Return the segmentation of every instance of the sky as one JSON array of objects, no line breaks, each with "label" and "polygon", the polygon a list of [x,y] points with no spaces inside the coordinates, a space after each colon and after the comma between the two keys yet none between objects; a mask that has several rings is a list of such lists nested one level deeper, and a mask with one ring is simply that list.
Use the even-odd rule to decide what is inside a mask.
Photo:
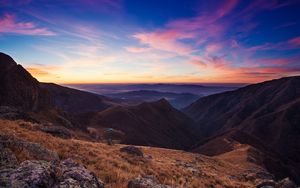
[{"label": "sky", "polygon": [[300,75],[300,0],[210,0],[92,0],[74,0],[70,1],[54,0],[0,0],[0,51],[10,55],[40,81],[60,83],[254,83],[286,76]]}]

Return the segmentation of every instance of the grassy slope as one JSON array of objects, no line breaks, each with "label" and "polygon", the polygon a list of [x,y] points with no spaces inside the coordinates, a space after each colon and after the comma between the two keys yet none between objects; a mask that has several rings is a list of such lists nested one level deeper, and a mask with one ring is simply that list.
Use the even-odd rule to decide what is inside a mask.
[{"label": "grassy slope", "polygon": [[[191,187],[251,187],[252,182],[244,182],[240,180],[230,178],[230,176],[239,174],[248,169],[259,168],[253,164],[241,159],[238,164],[234,161],[230,160],[230,153],[225,157],[219,156],[214,158],[182,151],[149,147],[140,147],[146,156],[151,159],[138,158],[119,151],[124,145],[118,145],[110,146],[106,144],[93,142],[84,141],[73,139],[61,139],[39,131],[35,130],[32,124],[21,121],[14,121],[0,120],[0,127],[1,133],[11,134],[28,141],[39,143],[48,149],[56,151],[61,158],[71,158],[84,165],[93,172],[106,183],[106,187],[126,187],[129,180],[142,175],[155,175],[161,183],[180,186]],[[240,153],[234,153],[234,156],[245,156],[245,151],[240,149]],[[19,163],[27,158],[25,155],[18,155]]]}]

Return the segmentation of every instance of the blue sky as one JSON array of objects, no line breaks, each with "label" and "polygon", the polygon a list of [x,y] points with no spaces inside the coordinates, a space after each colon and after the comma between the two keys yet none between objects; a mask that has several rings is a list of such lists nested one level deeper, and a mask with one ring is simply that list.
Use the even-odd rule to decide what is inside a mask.
[{"label": "blue sky", "polygon": [[154,0],[137,1],[129,0],[80,0],[68,1],[0,0],[0,51],[9,54],[41,81],[63,83],[115,83],[158,82],[237,83],[241,82],[250,83],[286,76],[299,75],[300,71],[300,1],[255,0],[249,1],[230,0],[218,1],[204,1],[196,0],[182,1],[166,0],[162,1]]}]

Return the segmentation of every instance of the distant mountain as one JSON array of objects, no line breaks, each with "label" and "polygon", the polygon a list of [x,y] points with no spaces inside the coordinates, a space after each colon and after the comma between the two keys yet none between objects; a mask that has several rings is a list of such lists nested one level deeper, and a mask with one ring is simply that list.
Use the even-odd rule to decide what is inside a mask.
[{"label": "distant mountain", "polygon": [[106,94],[106,96],[114,98],[116,98],[124,100],[127,102],[137,103],[146,102],[156,101],[160,99],[164,98],[171,103],[171,105],[178,109],[184,108],[193,102],[200,98],[200,95],[197,95],[189,93],[180,93],[162,92],[150,90],[136,90],[138,91],[133,91],[118,93]]},{"label": "distant mountain", "polygon": [[[194,148],[201,153],[209,152],[204,148],[209,148],[211,155],[215,152],[219,153],[211,147],[206,147],[210,145],[217,149],[224,148],[225,144],[220,144],[219,140],[223,140],[217,135],[222,135],[229,131],[238,130],[238,134],[233,135],[240,135],[242,132],[244,136],[236,136],[235,140],[239,142],[243,142],[256,147],[262,144],[255,144],[254,140],[259,140],[261,143],[287,160],[289,165],[295,166],[297,170],[293,172],[295,177],[300,178],[300,101],[300,76],[288,77],[252,85],[236,90],[204,97],[195,102],[183,111],[195,120],[199,131],[202,135],[203,140]],[[247,135],[253,139],[245,139]],[[209,137],[209,142],[204,139]]]},{"label": "distant mountain", "polygon": [[188,149],[196,140],[196,135],[194,131],[193,121],[181,112],[172,107],[165,99],[154,102],[146,102],[136,106],[120,106],[112,107],[93,115],[89,117],[87,124],[89,127],[100,128],[111,128],[122,131],[125,135],[125,136],[121,143],[130,144],[143,145],[179,149]]},{"label": "distant mountain", "polygon": [[48,91],[54,103],[54,106],[63,110],[67,112],[78,113],[82,113],[94,111],[100,111],[105,109],[113,105],[116,105],[116,102],[111,99],[110,98],[95,94],[66,87],[51,83],[41,83],[41,88],[42,88]]},{"label": "distant mountain", "polygon": [[190,93],[196,95],[204,96],[222,92],[227,91],[233,90],[239,88],[236,86],[221,86],[216,85],[206,86],[194,84],[69,84],[66,86],[82,90],[104,95],[108,94],[117,93],[122,93],[126,92],[144,90],[162,92],[169,92],[178,94],[185,93]]}]

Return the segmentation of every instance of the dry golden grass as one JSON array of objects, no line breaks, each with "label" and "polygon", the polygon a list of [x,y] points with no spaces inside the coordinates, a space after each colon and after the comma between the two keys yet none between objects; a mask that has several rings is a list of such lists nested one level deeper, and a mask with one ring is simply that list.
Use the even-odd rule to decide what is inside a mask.
[{"label": "dry golden grass", "polygon": [[[2,133],[13,135],[28,141],[38,143],[51,150],[56,151],[61,159],[71,158],[85,166],[94,173],[102,180],[106,183],[106,187],[119,188],[127,186],[128,181],[141,175],[153,175],[157,177],[161,183],[183,187],[221,187],[251,187],[250,182],[243,182],[229,178],[230,176],[238,174],[245,170],[245,167],[252,168],[254,164],[250,164],[243,165],[237,164],[225,157],[225,161],[221,158],[214,158],[182,151],[149,147],[140,147],[143,152],[146,156],[145,158],[137,157],[118,151],[123,145],[118,144],[112,146],[102,143],[91,142],[73,139],[65,139],[54,137],[49,134],[44,133],[37,130],[32,125],[26,125],[21,121],[14,121],[0,120],[0,129]],[[19,156],[20,161],[26,159]]]}]

